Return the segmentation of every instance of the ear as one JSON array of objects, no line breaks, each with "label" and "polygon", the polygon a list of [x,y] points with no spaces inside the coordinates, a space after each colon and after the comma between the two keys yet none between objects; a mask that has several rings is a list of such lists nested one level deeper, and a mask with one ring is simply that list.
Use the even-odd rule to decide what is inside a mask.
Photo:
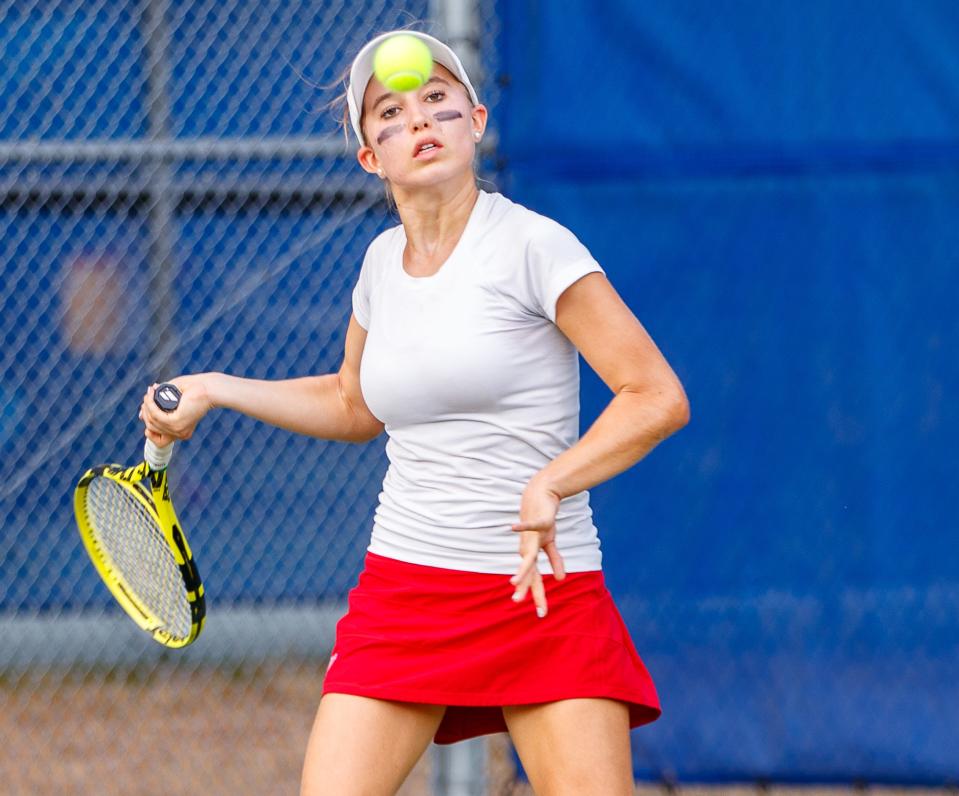
[{"label": "ear", "polygon": [[477,131],[477,130],[482,134],[485,130],[488,119],[488,110],[485,105],[477,104],[471,110],[472,130]]},{"label": "ear", "polygon": [[357,150],[356,157],[361,167],[368,173],[373,174],[377,174],[381,167],[378,159],[373,149],[369,146],[363,145]]}]

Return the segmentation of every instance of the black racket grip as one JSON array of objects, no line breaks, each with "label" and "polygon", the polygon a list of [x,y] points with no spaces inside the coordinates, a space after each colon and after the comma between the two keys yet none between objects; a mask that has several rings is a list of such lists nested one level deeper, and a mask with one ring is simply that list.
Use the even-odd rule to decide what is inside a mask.
[{"label": "black racket grip", "polygon": [[162,383],[157,385],[154,392],[154,401],[161,410],[168,413],[176,410],[179,404],[181,397],[181,393],[177,387],[171,383]]}]

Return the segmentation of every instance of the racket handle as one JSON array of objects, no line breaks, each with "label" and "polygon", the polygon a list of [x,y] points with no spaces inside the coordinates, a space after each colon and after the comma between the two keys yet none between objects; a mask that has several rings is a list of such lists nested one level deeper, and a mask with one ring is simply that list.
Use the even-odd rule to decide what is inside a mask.
[{"label": "racket handle", "polygon": [[[162,448],[157,445],[147,437],[144,447],[144,459],[153,471],[164,470],[169,464],[172,457],[174,442]],[[179,389],[171,383],[163,383],[156,386],[154,393],[154,402],[163,412],[174,412],[178,406],[181,396]]]},{"label": "racket handle", "polygon": [[172,457],[174,442],[164,447],[159,447],[151,440],[147,438],[144,445],[144,459],[153,471],[159,471],[167,468]]}]

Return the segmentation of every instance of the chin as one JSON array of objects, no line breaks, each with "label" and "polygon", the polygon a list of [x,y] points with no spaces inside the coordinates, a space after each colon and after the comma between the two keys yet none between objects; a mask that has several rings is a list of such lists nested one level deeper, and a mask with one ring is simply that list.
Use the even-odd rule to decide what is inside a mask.
[{"label": "chin", "polygon": [[413,168],[405,177],[402,184],[419,187],[436,184],[448,181],[472,171],[472,161],[459,162],[448,161],[440,163],[432,163],[425,167]]}]

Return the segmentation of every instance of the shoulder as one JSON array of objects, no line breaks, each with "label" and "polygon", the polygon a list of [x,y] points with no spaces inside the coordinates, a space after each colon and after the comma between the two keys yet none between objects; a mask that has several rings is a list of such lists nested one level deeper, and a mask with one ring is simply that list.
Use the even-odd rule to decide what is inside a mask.
[{"label": "shoulder", "polygon": [[556,221],[498,193],[489,193],[490,208],[489,212],[490,220],[508,229],[511,233],[519,236],[523,240],[546,238],[563,230],[569,231]]},{"label": "shoulder", "polygon": [[529,312],[555,322],[555,305],[561,293],[575,281],[586,274],[602,269],[587,249],[570,230],[555,220],[497,195],[498,206],[493,214],[503,213],[497,226],[496,257],[489,261],[485,270],[487,284],[498,293],[518,302]]},{"label": "shoulder", "polygon": [[499,194],[492,194],[494,209],[492,215],[496,215],[504,232],[512,243],[522,245],[528,257],[539,254],[563,256],[573,250],[577,255],[582,256],[588,253],[583,245],[571,230],[558,221],[511,200]]}]

